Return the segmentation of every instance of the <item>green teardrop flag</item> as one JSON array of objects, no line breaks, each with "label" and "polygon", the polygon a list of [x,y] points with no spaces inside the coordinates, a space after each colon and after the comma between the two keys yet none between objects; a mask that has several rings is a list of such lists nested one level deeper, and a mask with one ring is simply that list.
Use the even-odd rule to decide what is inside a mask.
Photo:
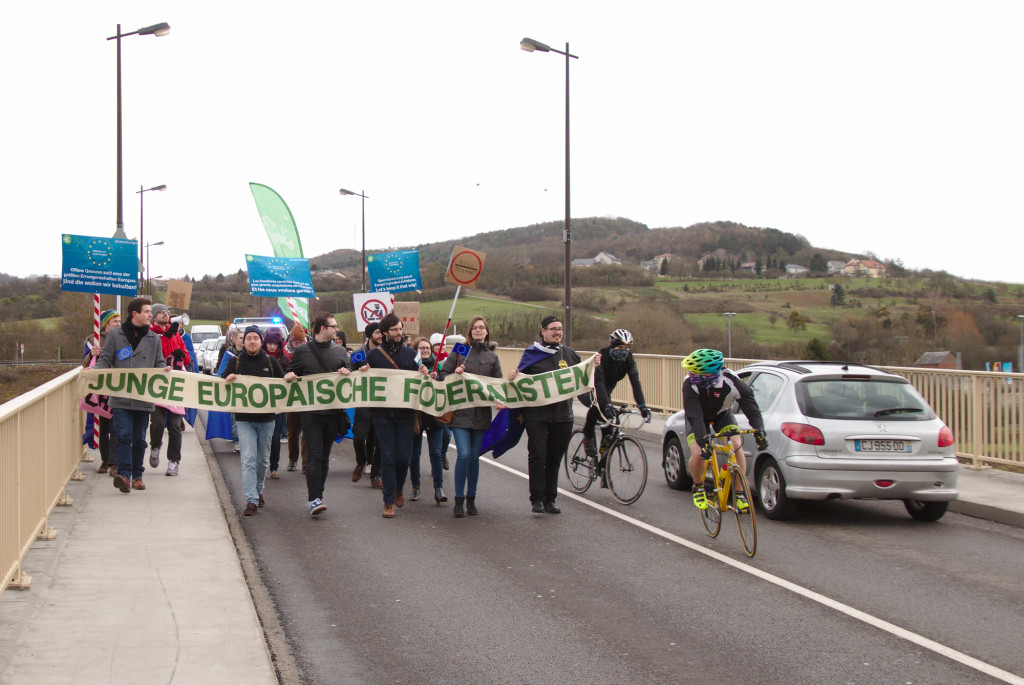
[{"label": "green teardrop flag", "polygon": [[[271,244],[275,257],[304,257],[296,224],[288,206],[278,193],[266,185],[255,183],[249,183],[262,222]],[[285,315],[307,328],[309,327],[308,299],[302,298],[290,298],[280,297],[277,304]]]}]

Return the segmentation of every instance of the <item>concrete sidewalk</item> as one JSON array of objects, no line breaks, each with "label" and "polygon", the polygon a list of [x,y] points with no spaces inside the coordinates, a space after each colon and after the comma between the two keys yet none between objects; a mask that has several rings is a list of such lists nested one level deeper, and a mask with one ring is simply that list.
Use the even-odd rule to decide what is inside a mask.
[{"label": "concrete sidewalk", "polygon": [[183,435],[181,475],[165,477],[166,458],[157,469],[149,469],[147,455],[146,490],[123,494],[112,486],[112,478],[94,471],[99,462],[80,464],[85,481],[68,483],[67,492],[74,500],[71,508],[57,507],[48,521],[58,534],[53,541],[36,541],[22,566],[33,579],[31,590],[7,590],[0,597],[0,682],[41,684],[102,683],[277,684],[278,680],[204,451],[192,427]]},{"label": "concrete sidewalk", "polygon": [[[1017,527],[1024,527],[1024,474],[990,468],[978,469],[962,466],[958,475],[958,499],[950,503],[949,511]],[[656,453],[648,450],[649,472],[648,480],[661,477],[661,438],[668,416],[655,414],[650,423],[635,427],[638,417],[632,418],[628,431],[647,441],[652,441],[658,445]],[[577,402],[574,406],[574,413],[578,423],[582,423],[588,410]]]}]

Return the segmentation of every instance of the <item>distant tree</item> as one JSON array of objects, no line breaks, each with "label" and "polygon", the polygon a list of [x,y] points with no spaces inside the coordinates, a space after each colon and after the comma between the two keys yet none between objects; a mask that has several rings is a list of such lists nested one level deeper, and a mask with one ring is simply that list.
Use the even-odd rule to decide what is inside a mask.
[{"label": "distant tree", "polygon": [[845,289],[842,284],[838,283],[834,285],[830,302],[833,307],[840,307],[845,305],[846,297]]},{"label": "distant tree", "polygon": [[809,268],[811,272],[820,273],[826,273],[828,268],[827,262],[820,253],[815,253],[812,257],[809,264]]},{"label": "distant tree", "polygon": [[790,313],[787,319],[787,325],[793,332],[795,336],[798,330],[806,330],[808,321],[805,317],[795,310]]},{"label": "distant tree", "polygon": [[819,338],[815,337],[810,340],[804,350],[804,357],[809,360],[820,361],[828,361],[827,350],[825,345]]},{"label": "distant tree", "polygon": [[667,276],[669,272],[669,265],[670,259],[662,259],[659,269],[659,275]]},{"label": "distant tree", "polygon": [[758,276],[762,275],[763,265],[761,260],[759,256],[755,261],[755,271]]},{"label": "distant tree", "polygon": [[774,311],[769,313],[768,318],[770,324],[774,329],[774,326],[779,319],[779,315]]},{"label": "distant tree", "polygon": [[984,292],[983,297],[987,302],[993,303],[997,303],[996,295],[993,289],[989,288]]},{"label": "distant tree", "polygon": [[214,279],[216,283],[223,283],[225,279],[225,277],[223,273],[219,273]]}]

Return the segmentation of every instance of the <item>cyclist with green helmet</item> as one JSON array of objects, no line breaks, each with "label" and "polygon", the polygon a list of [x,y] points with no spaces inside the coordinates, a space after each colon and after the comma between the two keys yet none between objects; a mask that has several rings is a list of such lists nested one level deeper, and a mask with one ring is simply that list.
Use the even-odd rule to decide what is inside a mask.
[{"label": "cyclist with green helmet", "polygon": [[[698,509],[706,509],[709,505],[703,481],[708,459],[713,456],[708,429],[709,424],[716,433],[729,428],[738,428],[735,417],[729,409],[737,400],[752,427],[758,431],[755,435],[759,449],[764,450],[768,447],[762,416],[752,392],[747,385],[729,370],[724,368],[724,360],[721,351],[709,349],[697,349],[684,359],[681,364],[688,374],[682,386],[683,404],[686,420],[686,437],[690,452],[688,467],[693,480],[693,502]],[[730,441],[738,466],[746,473],[746,460],[740,436],[732,436]],[[749,506],[745,496],[740,496],[740,507]]]}]

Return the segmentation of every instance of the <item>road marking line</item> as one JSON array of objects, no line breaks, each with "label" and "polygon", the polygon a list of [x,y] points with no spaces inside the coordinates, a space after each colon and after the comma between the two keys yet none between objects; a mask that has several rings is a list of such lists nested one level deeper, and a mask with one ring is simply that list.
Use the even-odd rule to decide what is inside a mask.
[{"label": "road marking line", "polygon": [[[750,566],[713,550],[708,549],[688,540],[573,493],[559,487],[559,494],[638,527],[646,531],[785,589],[910,642],[1002,681],[1016,685],[1024,685],[1024,678],[994,666],[913,632],[772,574]],[[493,459],[479,459],[483,463],[497,467],[527,480],[528,475]]]}]

